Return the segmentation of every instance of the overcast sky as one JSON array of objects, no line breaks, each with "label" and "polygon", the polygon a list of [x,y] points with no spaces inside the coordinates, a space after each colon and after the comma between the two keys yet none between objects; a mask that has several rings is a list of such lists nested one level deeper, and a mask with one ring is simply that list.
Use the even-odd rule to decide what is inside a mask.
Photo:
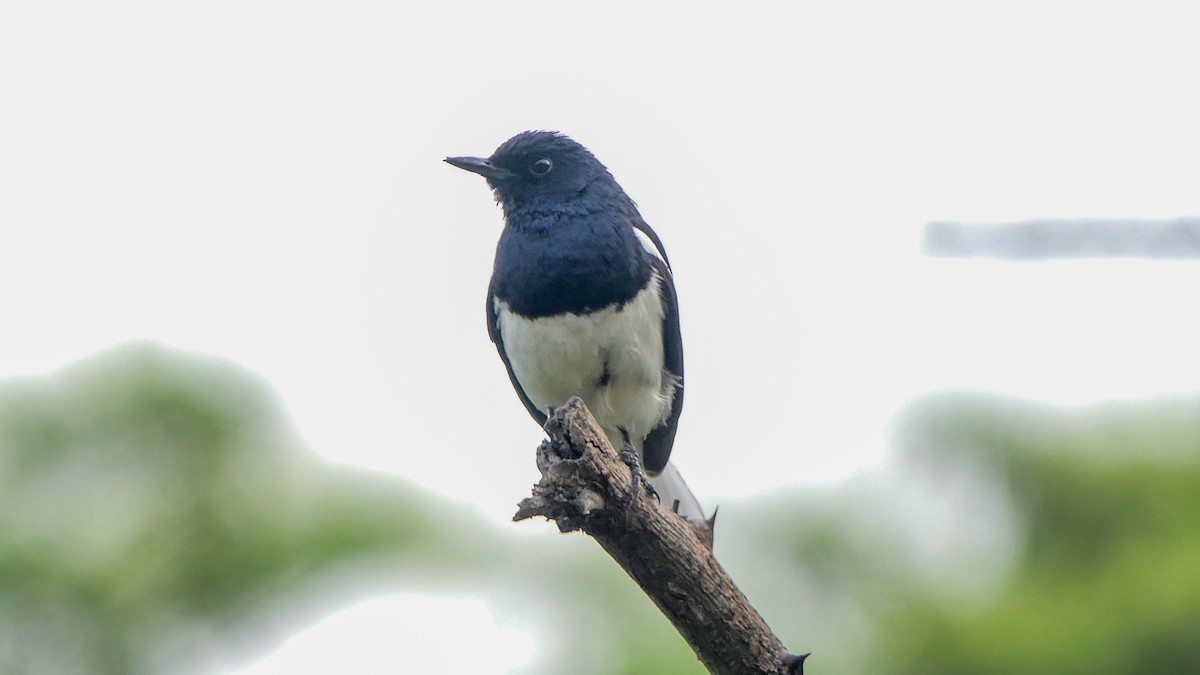
[{"label": "overcast sky", "polygon": [[[510,135],[529,128],[559,129],[587,145],[613,172],[663,239],[676,269],[689,391],[674,456],[697,494],[713,503],[797,483],[840,479],[887,456],[889,424],[912,397],[944,388],[983,389],[1063,405],[1195,390],[1200,375],[1195,263],[1137,261],[1017,262],[929,259],[920,252],[920,230],[929,220],[994,221],[1063,217],[1168,218],[1200,214],[1200,56],[1193,3],[931,2],[569,4],[565,3],[219,2],[184,3],[9,2],[0,13],[0,376],[48,372],[122,341],[144,339],[227,358],[267,378],[315,450],[336,460],[403,474],[503,522],[535,476],[532,451],[540,435],[515,397],[484,328],[484,297],[501,216],[482,180],[441,163],[444,155],[487,154]],[[482,422],[464,428],[461,409],[470,407]]]}]

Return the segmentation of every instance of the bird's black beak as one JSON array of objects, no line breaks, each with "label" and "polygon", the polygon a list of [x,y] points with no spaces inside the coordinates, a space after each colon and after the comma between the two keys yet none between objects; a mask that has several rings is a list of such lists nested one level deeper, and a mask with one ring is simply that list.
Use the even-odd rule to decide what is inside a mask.
[{"label": "bird's black beak", "polygon": [[506,180],[514,175],[508,170],[491,164],[489,160],[485,158],[473,157],[467,157],[447,157],[444,161],[458,168],[466,170],[480,175],[490,180]]}]

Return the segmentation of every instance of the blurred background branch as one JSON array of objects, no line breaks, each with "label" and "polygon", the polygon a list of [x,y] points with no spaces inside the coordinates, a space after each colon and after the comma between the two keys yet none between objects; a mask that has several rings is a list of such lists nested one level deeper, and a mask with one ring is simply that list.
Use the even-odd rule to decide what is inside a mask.
[{"label": "blurred background branch", "polygon": [[929,223],[924,230],[924,250],[931,255],[943,257],[984,257],[1014,259],[1129,257],[1157,259],[1187,259],[1200,257],[1200,218],[1179,218],[1174,220],[1046,219],[1007,223],[968,223],[941,221]]}]

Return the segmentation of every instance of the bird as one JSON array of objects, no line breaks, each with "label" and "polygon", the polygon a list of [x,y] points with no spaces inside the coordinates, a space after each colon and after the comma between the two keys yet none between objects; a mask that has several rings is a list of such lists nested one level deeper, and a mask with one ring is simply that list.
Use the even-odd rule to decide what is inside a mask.
[{"label": "bird", "polygon": [[613,445],[621,450],[636,479],[648,482],[647,489],[698,528],[711,527],[700,504],[670,459],[684,401],[684,366],[678,300],[671,266],[662,242],[609,171],[584,145],[557,131],[523,131],[504,142],[488,157],[457,156],[444,159],[451,165],[484,177],[502,211],[504,223],[498,242],[486,302],[487,329],[516,392],[532,419],[544,425],[548,412],[579,395]]}]

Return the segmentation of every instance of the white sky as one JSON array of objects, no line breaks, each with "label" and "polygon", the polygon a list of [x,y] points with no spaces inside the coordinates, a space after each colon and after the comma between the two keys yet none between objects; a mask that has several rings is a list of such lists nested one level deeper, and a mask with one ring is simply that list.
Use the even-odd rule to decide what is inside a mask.
[{"label": "white sky", "polygon": [[[501,217],[482,180],[440,163],[445,155],[482,154],[524,128],[556,128],[579,139],[610,167],[667,244],[681,298],[689,390],[675,457],[701,497],[747,496],[791,482],[838,479],[881,459],[896,411],[914,396],[946,387],[992,390],[1061,404],[1197,389],[1200,321],[1194,307],[1200,264],[1130,261],[1037,263],[931,260],[919,255],[919,229],[930,219],[993,221],[1039,217],[1165,218],[1200,214],[1200,55],[1192,3],[687,3],[578,5],[564,3],[218,2],[188,3],[116,2],[13,2],[0,13],[0,375],[49,371],[121,341],[144,338],[228,358],[269,379],[316,450],[337,460],[403,474],[505,521],[535,475],[532,450],[540,437],[511,390],[483,326],[484,294]],[[460,451],[487,446],[495,452],[466,458]],[[795,443],[779,446],[781,424]]]}]

